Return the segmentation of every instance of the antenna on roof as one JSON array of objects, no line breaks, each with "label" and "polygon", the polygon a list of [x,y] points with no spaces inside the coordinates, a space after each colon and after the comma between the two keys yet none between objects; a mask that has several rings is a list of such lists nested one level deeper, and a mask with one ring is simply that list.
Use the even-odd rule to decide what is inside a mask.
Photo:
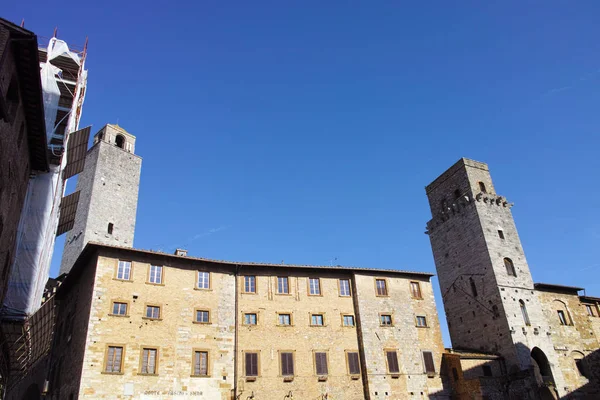
[{"label": "antenna on roof", "polygon": [[24,28],[25,22],[24,18],[23,18],[20,25],[21,28]]},{"label": "antenna on roof", "polygon": [[54,36],[56,39],[57,35],[57,29],[59,28],[55,27],[53,34],[53,38]]}]

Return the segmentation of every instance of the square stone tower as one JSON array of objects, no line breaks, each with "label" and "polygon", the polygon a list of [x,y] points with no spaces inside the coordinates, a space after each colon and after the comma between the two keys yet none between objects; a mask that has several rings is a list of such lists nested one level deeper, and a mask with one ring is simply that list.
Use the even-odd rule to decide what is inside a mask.
[{"label": "square stone tower", "polygon": [[522,371],[537,371],[538,380],[553,381],[559,392],[564,386],[556,352],[550,338],[550,328],[534,290],[532,278],[511,212],[512,205],[502,196],[496,193],[487,164],[462,158],[425,188],[433,217],[426,226],[431,243],[453,347],[498,354],[504,357],[510,374]]},{"label": "square stone tower", "polygon": [[94,137],[94,143],[87,153],[83,172],[79,175],[76,190],[80,192],[78,207],[73,227],[68,233],[65,244],[59,273],[67,273],[87,243],[91,241],[120,246],[133,247],[141,167],[141,157],[134,154],[136,137],[117,125],[106,124]]}]

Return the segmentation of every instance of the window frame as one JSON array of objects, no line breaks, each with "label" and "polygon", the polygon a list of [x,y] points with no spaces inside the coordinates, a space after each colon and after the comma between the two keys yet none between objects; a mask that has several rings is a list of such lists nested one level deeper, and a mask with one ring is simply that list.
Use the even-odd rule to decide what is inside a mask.
[{"label": "window frame", "polygon": [[507,257],[503,257],[503,262],[507,275],[510,276],[517,277],[516,270],[514,263],[511,259]]},{"label": "window frame", "polygon": [[595,306],[592,304],[584,304],[586,308],[586,310],[588,317],[596,317],[596,315],[595,310],[594,312]]},{"label": "window frame", "polygon": [[[125,344],[107,343],[105,347],[104,358],[102,369],[102,374],[124,375],[124,363],[126,348]],[[119,371],[107,371],[108,364],[109,348],[121,348],[121,358],[119,367]]]},{"label": "window frame", "polygon": [[[212,314],[210,309],[202,307],[200,307],[194,309],[193,323],[197,324],[206,325],[212,324]],[[197,316],[198,318],[198,312],[206,312],[208,315],[208,321],[204,322],[205,321],[198,321]]]},{"label": "window frame", "polygon": [[[308,277],[307,280],[307,295],[313,297],[322,297],[323,295],[321,281],[322,280],[318,277]],[[312,284],[311,284],[313,280],[317,280],[317,287],[318,293],[312,293]]]},{"label": "window frame", "polygon": [[[243,357],[243,377],[248,378],[257,378],[261,376],[261,363],[260,350],[244,350],[242,351]],[[257,368],[256,375],[248,375],[247,372],[247,360],[246,355],[248,354],[256,354],[257,361],[256,364]]]},{"label": "window frame", "polygon": [[[150,264],[148,268],[148,271],[146,279],[146,284],[154,285],[159,286],[163,286],[165,285],[164,281],[165,269],[163,265],[156,265]],[[151,281],[152,275],[152,269],[153,267],[160,268],[160,281],[158,282],[153,282]]]},{"label": "window frame", "polygon": [[[259,322],[259,313],[255,311],[250,311],[252,312],[244,312],[242,313],[243,321],[242,325],[247,326],[258,326]],[[255,317],[255,323],[253,324],[247,323],[246,320],[246,316],[248,315],[254,315]]]},{"label": "window frame", "polygon": [[[194,348],[192,349],[191,372],[190,377],[199,378],[210,378],[212,375],[212,358],[209,349],[203,348]],[[195,370],[196,354],[197,352],[202,353],[206,353],[206,370],[207,374],[205,375],[195,373],[196,369]]]},{"label": "window frame", "polygon": [[[384,351],[384,355],[386,366],[386,373],[389,375],[399,375],[400,373],[400,364],[398,354],[398,349],[392,348],[387,348],[382,351]],[[391,371],[389,363],[388,354],[389,353],[391,353],[392,351],[395,355],[396,362],[398,371]]]},{"label": "window frame", "polygon": [[[277,326],[282,327],[290,327],[294,326],[293,315],[293,313],[291,312],[277,312]],[[289,324],[281,324],[281,322],[280,317],[285,315],[289,316]]]},{"label": "window frame", "polygon": [[[355,376],[360,376],[361,374],[360,354],[358,350],[345,350],[345,354],[347,370],[348,375]],[[350,370],[350,368],[349,355],[354,353],[357,355],[357,360],[358,372],[355,373]]]},{"label": "window frame", "polygon": [[[196,280],[194,288],[197,290],[205,290],[209,291],[212,290],[212,273],[209,271],[201,270],[197,270],[196,273]],[[208,286],[207,288],[203,287],[200,287],[200,275],[205,273],[208,274]]]},{"label": "window frame", "polygon": [[[350,280],[349,278],[339,278],[338,281],[338,296],[341,297],[351,297],[352,295],[352,290]],[[348,282],[348,294],[342,294],[342,286],[341,282],[344,281]]]},{"label": "window frame", "polygon": [[[409,286],[410,291],[412,299],[421,300],[423,299],[422,289],[419,281],[410,281]],[[415,294],[413,290],[413,287],[416,287],[418,292],[418,296],[415,296]]]},{"label": "window frame", "polygon": [[562,326],[570,326],[568,315],[566,311],[564,310],[556,310],[558,315],[559,321]]},{"label": "window frame", "polygon": [[[142,318],[143,319],[150,320],[154,320],[158,321],[162,320],[162,305],[154,303],[146,303],[144,307],[144,314]],[[157,318],[153,317],[148,317],[148,309],[149,307],[153,307],[158,308],[158,311],[159,315]]]},{"label": "window frame", "polygon": [[[356,326],[356,319],[354,314],[348,313],[341,313],[341,326],[345,328],[355,328]],[[345,322],[346,317],[351,317],[352,319],[352,325],[346,325]]]},{"label": "window frame", "polygon": [[[374,280],[375,287],[375,291],[376,297],[389,297],[389,287],[387,278],[377,278],[377,276]],[[383,294],[379,294],[378,285],[377,285],[379,281],[382,281],[384,284],[385,293]]]},{"label": "window frame", "polygon": [[[427,321],[427,317],[424,315],[416,315],[415,318],[415,326],[419,328],[428,328],[429,326]],[[420,324],[419,322],[421,318],[425,324]]]},{"label": "window frame", "polygon": [[[243,289],[242,288],[242,293],[247,294],[257,294],[257,281],[258,283],[257,276],[255,275],[245,275],[241,278],[243,279],[242,285]],[[246,279],[248,278],[252,278],[254,282],[254,291],[247,291],[246,288]]]},{"label": "window frame", "polygon": [[[430,350],[422,350],[421,352],[421,356],[423,367],[423,372],[429,376],[431,376],[437,374],[438,372],[436,371],[435,364],[434,352]],[[427,368],[427,363],[425,357],[425,353],[429,353],[431,356],[431,362],[433,367],[433,371],[428,371]]]},{"label": "window frame", "polygon": [[[291,292],[290,277],[288,276],[276,276],[276,280],[275,283],[276,287],[275,294],[277,295],[290,296],[292,291]],[[287,292],[280,292],[279,279],[285,279],[285,282],[287,282]]]},{"label": "window frame", "polygon": [[[297,370],[296,372],[295,359],[295,350],[278,350],[279,368],[279,377],[280,377],[286,378],[295,377]],[[285,374],[284,376],[283,369],[282,354],[291,354],[292,360],[292,374]]]},{"label": "window frame", "polygon": [[[313,312],[315,313],[310,313],[309,325],[312,327],[324,327],[326,326],[326,322],[325,313],[323,312]],[[313,316],[316,317],[320,316],[322,324],[313,324]]]},{"label": "window frame", "polygon": [[[120,299],[115,299],[111,300],[111,307],[110,311],[108,315],[110,316],[119,317],[129,317],[130,305],[129,301],[124,300]],[[117,304],[125,304],[125,314],[116,314],[112,311],[114,311],[114,305]]]},{"label": "window frame", "polygon": [[[122,260],[118,259],[115,271],[114,277],[113,279],[125,282],[132,282],[133,280],[133,262],[128,260]],[[129,263],[129,279],[119,278],[119,270],[121,262],[125,263]]]},{"label": "window frame", "polygon": [[[159,347],[155,346],[149,346],[141,345],[140,348],[139,366],[137,375],[152,376],[158,376],[159,364],[159,353],[160,355]],[[142,372],[143,368],[143,359],[145,350],[149,351],[154,350],[155,352],[155,360],[154,371],[156,371],[152,373],[146,372]]]},{"label": "window frame", "polygon": [[528,312],[525,303],[521,298],[519,301],[520,310],[522,315],[522,317],[526,326],[531,326],[531,321],[528,315]]},{"label": "window frame", "polygon": [[[329,376],[329,351],[327,350],[313,350],[313,356],[312,354],[313,362],[313,371],[316,376]],[[325,354],[325,364],[326,372],[324,373],[318,373],[317,366],[317,354]]]},{"label": "window frame", "polygon": [[[379,313],[379,317],[380,327],[393,327],[394,325],[394,320],[393,313],[389,313],[385,312],[387,313]],[[390,318],[390,325],[381,323],[383,322],[382,317],[384,317],[385,316],[389,316]]]}]

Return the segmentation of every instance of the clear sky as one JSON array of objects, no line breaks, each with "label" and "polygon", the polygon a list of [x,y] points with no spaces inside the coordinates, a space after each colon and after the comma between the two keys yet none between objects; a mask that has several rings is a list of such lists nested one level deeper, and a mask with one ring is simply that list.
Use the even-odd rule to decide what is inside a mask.
[{"label": "clear sky", "polygon": [[[106,123],[118,123],[137,137],[136,152],[143,157],[135,247],[171,252],[177,247],[188,248],[190,255],[220,259],[329,265],[336,264],[435,272],[429,241],[424,232],[430,214],[424,187],[462,156],[489,163],[497,192],[516,204],[513,211],[534,281],[586,286],[588,295],[600,296],[600,155],[600,4],[596,1],[431,2],[417,7],[400,2],[284,1],[115,1],[58,3],[26,1],[3,1],[1,15],[47,38],[57,25],[59,38],[81,45],[89,35],[89,82],[81,126],[92,124],[94,133]],[[57,274],[64,236],[59,239],[51,275]],[[433,279],[438,307],[445,328],[437,280]]]}]

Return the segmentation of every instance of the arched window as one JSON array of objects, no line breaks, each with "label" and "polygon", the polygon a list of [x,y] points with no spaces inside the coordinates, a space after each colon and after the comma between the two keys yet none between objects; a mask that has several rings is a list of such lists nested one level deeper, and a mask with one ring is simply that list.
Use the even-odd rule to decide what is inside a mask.
[{"label": "arched window", "polygon": [[113,223],[109,223],[108,225],[108,229],[107,230],[108,234],[113,234],[113,227],[114,227]]},{"label": "arched window", "polygon": [[124,136],[120,135],[117,135],[116,138],[116,145],[121,148],[124,148],[125,144],[125,140]]},{"label": "arched window", "polygon": [[477,289],[474,281],[472,277],[470,277],[469,280],[471,288],[472,293],[474,297],[477,297],[478,295]]},{"label": "arched window", "polygon": [[487,193],[487,191],[484,183],[480,181],[479,183],[478,181],[479,188],[481,192],[486,193]]},{"label": "arched window", "polygon": [[560,324],[563,325],[568,326],[572,326],[573,324],[571,317],[566,304],[563,301],[559,300],[554,300],[553,303],[557,312]]},{"label": "arched window", "polygon": [[512,276],[516,276],[516,272],[512,260],[508,258],[504,258],[504,264],[506,268],[507,274]]},{"label": "arched window", "polygon": [[520,307],[524,322],[525,322],[525,325],[529,326],[531,325],[530,322],[526,308],[525,304],[523,300],[519,300]]}]

